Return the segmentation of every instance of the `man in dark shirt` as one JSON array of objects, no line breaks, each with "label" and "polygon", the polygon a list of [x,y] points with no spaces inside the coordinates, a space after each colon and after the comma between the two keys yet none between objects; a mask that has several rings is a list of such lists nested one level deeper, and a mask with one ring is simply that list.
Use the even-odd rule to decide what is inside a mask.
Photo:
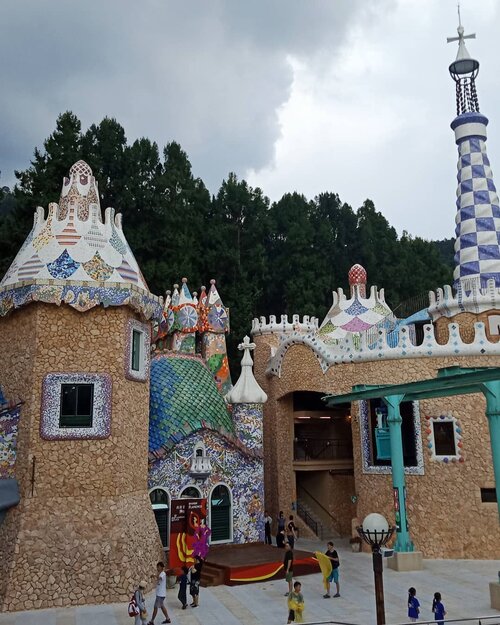
[{"label": "man in dark shirt", "polygon": [[285,578],[288,583],[289,590],[284,596],[289,596],[293,589],[293,584],[292,586],[293,578],[293,552],[289,544],[287,542],[285,545],[285,555],[283,564],[285,573]]},{"label": "man in dark shirt", "polygon": [[333,596],[336,598],[340,597],[339,574],[339,557],[337,552],[334,548],[334,544],[331,541],[327,543],[327,550],[324,554],[331,560],[332,566],[332,571],[326,582],[327,587],[326,592],[323,598],[330,598],[330,587],[331,581],[334,581],[336,586],[336,594]]},{"label": "man in dark shirt", "polygon": [[293,550],[295,541],[296,541],[297,537],[297,533],[295,524],[293,519],[293,515],[289,515],[289,521],[287,525],[286,535],[288,543],[289,543],[292,550]]}]

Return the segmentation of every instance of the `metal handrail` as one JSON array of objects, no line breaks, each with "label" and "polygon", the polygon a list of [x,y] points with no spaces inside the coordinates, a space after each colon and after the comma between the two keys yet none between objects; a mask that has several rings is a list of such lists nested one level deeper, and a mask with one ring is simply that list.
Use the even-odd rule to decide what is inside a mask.
[{"label": "metal handrail", "polygon": [[302,491],[309,497],[328,515],[335,525],[338,525],[339,523],[338,519],[333,515],[331,513],[322,503],[318,501],[316,497],[308,490],[302,485],[297,485],[297,495],[299,495],[299,492]]},{"label": "metal handrail", "polygon": [[306,509],[297,501],[297,512],[300,517],[316,535],[319,535],[319,530],[322,535],[323,529],[322,524],[312,517]]},{"label": "metal handrail", "polygon": [[347,460],[352,459],[353,455],[352,440],[345,438],[338,439],[336,438],[312,437],[297,437],[294,441],[294,460],[319,460],[323,459],[334,460]]}]

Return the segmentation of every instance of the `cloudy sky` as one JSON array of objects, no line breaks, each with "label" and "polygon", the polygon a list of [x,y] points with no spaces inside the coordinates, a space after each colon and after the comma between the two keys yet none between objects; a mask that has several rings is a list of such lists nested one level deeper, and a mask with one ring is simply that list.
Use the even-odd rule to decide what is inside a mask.
[{"label": "cloudy sky", "polygon": [[[0,184],[13,185],[13,170],[27,168],[34,149],[54,130],[57,114],[70,109],[80,118],[84,129],[110,115],[124,125],[129,141],[144,135],[162,145],[177,139],[189,155],[195,172],[214,193],[229,170],[259,187],[273,200],[294,189],[311,198],[323,191],[334,191],[356,209],[368,196],[396,229],[432,239],[454,235],[456,151],[449,124],[455,115],[454,86],[446,70],[456,54],[456,44],[446,44],[446,37],[457,33],[456,0],[174,0],[0,0],[0,78]],[[494,172],[500,172],[500,88],[497,41],[500,18],[499,0],[462,0],[462,20],[467,32],[477,32],[477,40],[468,42],[469,52],[482,63],[478,81],[480,108],[490,119],[488,149]]]}]

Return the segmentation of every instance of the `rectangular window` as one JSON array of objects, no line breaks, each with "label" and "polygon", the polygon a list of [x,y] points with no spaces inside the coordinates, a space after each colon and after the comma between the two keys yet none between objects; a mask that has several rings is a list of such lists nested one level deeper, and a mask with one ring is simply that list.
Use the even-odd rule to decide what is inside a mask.
[{"label": "rectangular window", "polygon": [[61,395],[59,421],[59,427],[72,427],[91,428],[93,424],[93,410],[94,384],[61,384]]},{"label": "rectangular window", "polygon": [[134,371],[140,371],[141,367],[141,350],[143,335],[143,333],[137,330],[133,329],[132,334],[131,364],[131,369]]},{"label": "rectangular window", "polygon": [[455,439],[455,425],[453,421],[449,420],[440,420],[433,422],[435,453],[436,456],[456,456],[457,454]]},{"label": "rectangular window", "polygon": [[[401,432],[403,448],[403,459],[405,467],[414,467],[418,466],[414,419],[412,402],[402,402],[400,405],[400,412],[402,420],[401,427]],[[382,409],[383,414],[387,415],[387,410],[381,399],[371,399],[369,403],[370,410],[369,415],[371,462],[371,466],[391,466],[391,460],[386,458],[379,459],[377,455],[376,434],[377,422],[376,409]]]},{"label": "rectangular window", "polygon": [[484,503],[497,503],[497,499],[496,490],[495,488],[481,488],[481,502]]}]

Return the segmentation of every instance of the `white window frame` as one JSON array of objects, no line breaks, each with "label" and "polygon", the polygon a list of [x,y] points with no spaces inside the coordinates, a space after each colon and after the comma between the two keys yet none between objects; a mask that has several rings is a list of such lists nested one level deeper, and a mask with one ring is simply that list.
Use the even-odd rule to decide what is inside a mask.
[{"label": "white window frame", "polygon": [[222,544],[228,544],[234,542],[234,534],[233,530],[234,520],[234,505],[232,489],[227,483],[223,482],[216,482],[212,487],[209,492],[208,497],[208,511],[207,516],[209,520],[209,527],[211,527],[211,514],[212,510],[211,501],[213,492],[217,486],[222,486],[226,487],[229,493],[230,501],[230,532],[229,539],[225,540],[213,541],[210,537],[210,545]]},{"label": "white window frame", "polygon": [[[127,324],[127,342],[125,352],[125,377],[131,380],[141,382],[145,382],[149,379],[150,361],[150,342],[151,334],[149,325],[142,323],[134,319],[130,319]],[[140,333],[141,337],[139,344],[140,353],[139,356],[139,370],[132,369],[133,343],[134,331]]]}]

